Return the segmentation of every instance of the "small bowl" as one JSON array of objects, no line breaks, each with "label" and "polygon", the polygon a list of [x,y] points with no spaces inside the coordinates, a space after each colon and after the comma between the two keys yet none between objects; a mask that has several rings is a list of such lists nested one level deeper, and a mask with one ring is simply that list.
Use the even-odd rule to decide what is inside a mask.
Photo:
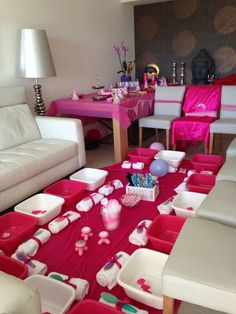
[{"label": "small bowl", "polygon": [[63,198],[56,196],[44,193],[40,193],[33,196],[18,204],[14,207],[15,212],[18,212],[37,218],[37,224],[39,225],[43,225],[50,221],[60,214],[62,206],[63,205],[65,201]]},{"label": "small bowl", "polygon": [[94,191],[95,190],[103,184],[104,184],[106,177],[108,174],[109,173],[105,170],[98,169],[94,168],[83,168],[83,169],[71,175],[69,179],[74,180],[86,183],[86,190],[90,191]]}]

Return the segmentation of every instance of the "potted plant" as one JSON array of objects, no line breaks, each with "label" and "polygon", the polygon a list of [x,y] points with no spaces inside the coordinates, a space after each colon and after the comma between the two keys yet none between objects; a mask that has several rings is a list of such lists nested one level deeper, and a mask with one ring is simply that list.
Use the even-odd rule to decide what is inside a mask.
[{"label": "potted plant", "polygon": [[121,80],[121,82],[128,82],[132,80],[131,74],[134,67],[134,61],[128,61],[127,63],[126,55],[129,49],[125,44],[123,40],[118,47],[114,45],[113,47],[115,52],[118,56],[121,69],[118,72],[117,70],[118,75],[120,73],[122,73]]}]

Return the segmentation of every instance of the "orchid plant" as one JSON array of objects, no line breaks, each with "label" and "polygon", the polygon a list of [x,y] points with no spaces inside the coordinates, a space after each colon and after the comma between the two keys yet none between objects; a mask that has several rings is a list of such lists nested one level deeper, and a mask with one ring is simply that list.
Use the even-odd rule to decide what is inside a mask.
[{"label": "orchid plant", "polygon": [[128,53],[129,49],[125,44],[123,40],[118,47],[114,45],[113,47],[115,52],[118,56],[121,69],[116,73],[121,73],[126,76],[130,76],[134,67],[134,61],[128,61],[127,63],[126,59],[127,51]]}]

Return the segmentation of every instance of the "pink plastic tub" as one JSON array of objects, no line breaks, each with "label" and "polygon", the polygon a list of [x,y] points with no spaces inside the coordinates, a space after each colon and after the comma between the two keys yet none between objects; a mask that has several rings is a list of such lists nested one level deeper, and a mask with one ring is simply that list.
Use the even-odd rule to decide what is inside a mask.
[{"label": "pink plastic tub", "polygon": [[194,192],[208,194],[215,184],[216,177],[215,175],[205,174],[193,173],[188,179],[186,183],[189,191]]},{"label": "pink plastic tub", "polygon": [[182,217],[180,217],[169,215],[158,215],[149,227],[147,231],[148,238],[149,238],[152,246],[155,250],[168,254],[170,253],[174,244],[183,225],[186,219]]},{"label": "pink plastic tub", "polygon": [[196,154],[192,156],[191,164],[192,163],[194,169],[198,171],[211,171],[215,174],[217,173],[223,164],[224,160],[224,157],[221,155],[202,154]]},{"label": "pink plastic tub", "polygon": [[11,212],[0,216],[0,248],[4,251],[8,251],[13,252],[17,246],[34,233],[36,224],[37,224],[37,219],[34,217],[20,213],[15,212]]},{"label": "pink plastic tub", "polygon": [[156,155],[158,151],[153,149],[144,148],[138,147],[129,152],[128,155],[131,161],[134,162],[142,162],[148,165],[154,160],[154,156]]},{"label": "pink plastic tub", "polygon": [[90,314],[94,313],[99,314],[119,314],[122,312],[117,310],[117,309],[97,301],[87,299],[77,303],[70,311],[69,314]]},{"label": "pink plastic tub", "polygon": [[27,266],[14,259],[4,255],[0,255],[0,271],[2,271],[10,275],[12,275],[18,278],[23,279],[27,276],[28,272]]},{"label": "pink plastic tub", "polygon": [[71,180],[67,179],[63,179],[55,183],[44,189],[44,193],[46,193],[58,196],[64,198],[65,202],[65,206],[67,206],[73,204],[77,202],[83,197],[87,184],[79,181]]}]

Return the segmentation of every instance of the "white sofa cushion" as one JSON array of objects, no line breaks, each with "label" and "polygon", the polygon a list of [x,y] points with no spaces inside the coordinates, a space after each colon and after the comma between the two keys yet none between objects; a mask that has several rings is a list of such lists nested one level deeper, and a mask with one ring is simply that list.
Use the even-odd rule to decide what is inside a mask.
[{"label": "white sofa cushion", "polygon": [[216,181],[216,184],[201,204],[197,211],[196,215],[200,218],[208,219],[214,221],[231,226],[232,227],[236,227],[236,212],[235,208],[236,200],[236,182],[228,181],[226,180]]},{"label": "white sofa cushion", "polygon": [[226,160],[226,161],[221,168],[216,177],[216,181],[225,180],[234,181],[235,183],[236,179],[236,157],[232,157]]},{"label": "white sofa cushion", "polygon": [[236,236],[236,229],[214,222],[198,218],[188,218],[183,227],[172,250],[162,273],[162,291],[163,295],[209,308],[229,313],[236,314],[236,274],[235,270],[236,260],[235,240]]},{"label": "white sofa cushion", "polygon": [[66,160],[74,157],[78,155],[78,147],[77,143],[68,140],[52,139],[40,139],[33,141],[17,146],[4,151],[0,151],[0,191],[8,188],[16,184],[32,177],[48,169],[54,167],[62,162]]},{"label": "white sofa cushion", "polygon": [[227,160],[233,157],[236,157],[236,137],[235,137],[228,147],[226,151],[226,160]]},{"label": "white sofa cushion", "polygon": [[36,288],[26,283],[22,280],[10,275],[0,271],[0,313],[11,314],[38,314],[42,313],[40,296]]},{"label": "white sofa cushion", "polygon": [[35,140],[40,138],[40,134],[37,125],[28,105],[26,104],[19,104],[5,107],[0,107],[0,135],[1,133],[0,142],[0,150],[4,150],[27,142]]}]

